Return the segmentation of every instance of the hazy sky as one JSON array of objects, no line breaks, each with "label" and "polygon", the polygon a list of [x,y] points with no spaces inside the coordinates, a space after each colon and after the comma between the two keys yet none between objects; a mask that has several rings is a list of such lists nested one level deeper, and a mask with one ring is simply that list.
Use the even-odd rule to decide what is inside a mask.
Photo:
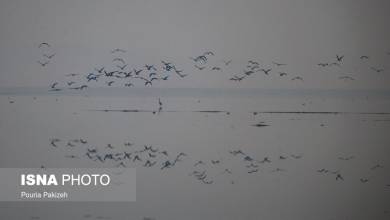
[{"label": "hazy sky", "polygon": [[[113,144],[117,150],[127,149],[123,144],[128,141],[135,142],[137,146],[152,145],[168,151],[170,156],[185,151],[189,158],[170,171],[137,167],[137,203],[0,203],[0,219],[27,219],[36,216],[46,219],[84,219],[84,214],[93,214],[94,219],[106,215],[114,219],[142,219],[145,215],[159,219],[388,219],[390,211],[389,168],[390,119],[388,114],[364,114],[366,113],[389,113],[390,51],[390,0],[384,0],[154,0],[0,0],[0,167],[84,167],[107,166],[84,158],[86,147],[95,147],[102,152],[107,152],[107,144]],[[120,56],[129,63],[130,68],[139,68],[146,64],[160,64],[161,60],[172,61],[189,76],[183,78],[173,77],[166,81],[153,82],[153,87],[176,88],[202,88],[193,90],[173,89],[160,89],[136,92],[124,90],[121,96],[107,90],[89,89],[103,96],[65,95],[46,96],[49,85],[55,82],[66,83],[68,73],[88,74],[96,68],[113,66],[111,51],[117,47],[128,51]],[[189,174],[198,160],[209,161],[219,159],[223,162],[215,170],[215,184],[205,185],[198,182]],[[248,174],[242,160],[231,156],[230,150],[241,149],[257,160],[269,157],[272,163],[262,164],[258,174]],[[232,64],[221,71],[197,70],[190,59],[210,50],[216,54],[210,60],[210,65],[223,65],[223,60],[232,60]],[[273,69],[269,76],[261,73],[255,74],[240,82],[228,80],[244,69],[249,59],[259,61],[262,67]],[[328,89],[323,92],[303,90],[294,93],[268,94],[269,88],[281,89]],[[342,172],[346,181],[336,181],[334,176],[318,174],[317,170],[323,168]],[[318,63],[336,61],[336,55],[345,55],[341,67],[319,68]],[[155,114],[142,112],[107,112],[94,110],[143,109],[156,112],[162,105],[164,110]],[[66,144],[78,138],[88,139],[88,146],[68,148]],[[45,68],[37,63],[44,53],[56,55]],[[305,111],[311,114],[279,114],[253,113],[261,111]],[[387,92],[379,91],[369,92],[354,90],[342,93],[339,89],[387,89]],[[44,89],[23,89],[15,95],[3,95],[8,91],[19,91],[17,87],[39,87]],[[233,169],[233,175],[220,175],[220,168]],[[62,139],[57,149],[49,144],[52,138]],[[244,89],[239,93],[228,88],[261,88],[254,91]],[[51,43],[51,48],[37,48],[41,42]],[[221,110],[216,114],[195,112],[202,110]],[[350,114],[318,114],[323,111],[352,113]],[[339,80],[340,76],[352,76],[355,80],[349,81]],[[289,64],[284,67],[275,67],[271,61]],[[303,76],[304,81],[291,81],[294,76]],[[286,169],[285,173],[273,173],[276,168]],[[348,156],[355,158],[348,162],[339,158]],[[376,164],[383,165],[383,169],[372,170]],[[371,67],[385,69],[378,74]],[[70,154],[81,157],[75,160],[68,158]],[[97,86],[103,86],[108,79],[104,78]],[[278,72],[288,72],[287,77],[281,77]],[[363,184],[361,178],[369,178],[369,183]],[[291,155],[301,155],[302,159],[293,159]],[[370,56],[366,61],[359,58],[363,55]],[[288,156],[286,160],[279,159],[281,155]],[[25,91],[42,91],[33,94]],[[142,83],[134,87],[145,87]]]},{"label": "hazy sky", "polygon": [[[133,66],[142,66],[146,63],[159,63],[163,58],[174,62],[190,75],[186,78],[159,83],[158,87],[250,87],[273,88],[386,88],[389,81],[390,56],[385,54],[390,51],[390,32],[388,27],[390,3],[386,0],[365,1],[361,0],[319,0],[315,1],[301,0],[245,0],[241,1],[225,0],[203,0],[193,1],[171,0],[106,0],[70,0],[66,1],[54,0],[3,0],[0,4],[0,87],[47,86],[54,81],[63,80],[63,75],[71,72],[88,73],[95,67],[106,64],[112,60],[110,52],[113,48],[123,48],[129,51],[123,56]],[[292,82],[288,79],[281,80],[274,76],[266,78],[262,75],[240,83],[233,83],[228,80],[233,74],[243,69],[248,59],[262,60],[265,67],[274,61],[290,64],[284,70],[294,75],[299,75],[305,77],[305,83]],[[198,55],[209,49],[216,53],[215,62],[225,59],[233,59],[232,68],[224,72],[196,71],[187,57]],[[52,44],[51,52],[57,54],[50,66],[43,68],[36,62],[42,57],[42,51],[37,47],[42,41]],[[317,63],[334,61],[336,54],[345,54],[345,65],[342,69],[322,70],[318,68]],[[358,80],[346,83],[336,78],[343,74],[351,74]],[[369,64],[363,67],[359,58],[362,54],[370,56]],[[387,70],[377,75],[369,70],[370,65]]]}]

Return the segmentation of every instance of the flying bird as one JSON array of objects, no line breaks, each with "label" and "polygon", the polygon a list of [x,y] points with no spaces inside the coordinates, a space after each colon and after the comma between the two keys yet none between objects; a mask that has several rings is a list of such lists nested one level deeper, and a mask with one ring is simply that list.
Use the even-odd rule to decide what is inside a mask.
[{"label": "flying bird", "polygon": [[251,170],[246,173],[252,174],[251,173],[259,172],[258,171],[258,169],[253,169],[255,170]]},{"label": "flying bird", "polygon": [[115,66],[122,70],[124,70],[124,68],[125,68],[129,65],[126,64],[122,66],[118,65]]},{"label": "flying bird", "polygon": [[211,55],[214,56],[215,54],[213,52],[209,51],[206,52],[202,55],[207,56]]},{"label": "flying bird", "polygon": [[38,47],[39,48],[43,47],[44,46],[50,47],[52,46],[48,43],[44,42],[42,43],[40,43]]},{"label": "flying bird", "polygon": [[118,58],[114,58],[112,61],[112,62],[116,62],[117,61],[123,63],[121,64],[125,64],[127,63],[123,60],[125,59],[120,58],[116,57]]},{"label": "flying bird", "polygon": [[297,80],[304,81],[302,77],[298,76],[296,77],[295,77],[291,79],[292,81]]},{"label": "flying bird", "polygon": [[157,69],[153,66],[155,65],[149,65],[145,64],[145,68],[149,71],[152,70],[157,71]]},{"label": "flying bird", "polygon": [[55,53],[50,55],[48,54],[43,54],[43,56],[49,59],[53,58],[56,54]]},{"label": "flying bird", "polygon": [[338,62],[342,62],[342,61],[344,57],[344,55],[338,56],[340,55],[336,55],[336,58]]},{"label": "flying bird", "polygon": [[120,49],[119,48],[112,50],[111,53],[118,53],[116,52],[126,53],[126,50]]},{"label": "flying bird", "polygon": [[223,60],[223,61],[226,66],[230,64],[232,61],[233,60],[229,60],[227,61]]},{"label": "flying bird", "polygon": [[42,67],[47,66],[45,65],[49,64],[49,61],[41,62],[42,61],[37,61]]},{"label": "flying bird", "polygon": [[372,70],[378,73],[379,73],[384,71],[384,69],[373,67],[371,67]]},{"label": "flying bird", "polygon": [[199,66],[195,64],[194,66],[199,70],[201,70],[205,69],[206,66],[200,67]]},{"label": "flying bird", "polygon": [[273,69],[269,68],[271,69],[261,69],[259,70],[264,72],[264,74],[269,75],[269,72]]},{"label": "flying bird", "polygon": [[52,139],[50,144],[54,147],[58,147],[56,144],[56,143],[61,141],[61,140],[57,138],[53,138],[55,139]]},{"label": "flying bird", "polygon": [[279,72],[279,75],[282,76],[286,76],[288,74],[285,72]]},{"label": "flying bird", "polygon": [[240,81],[244,79],[245,77],[246,76],[239,77],[235,75],[236,76],[234,76],[231,78],[229,79],[232,81]]},{"label": "flying bird", "polygon": [[336,180],[344,180],[344,178],[340,175],[342,174],[337,174],[336,176]]},{"label": "flying bird", "polygon": [[325,67],[329,65],[329,63],[319,63],[318,66]]},{"label": "flying bird", "polygon": [[58,82],[56,82],[52,84],[51,87],[53,90],[58,84]]},{"label": "flying bird", "polygon": [[274,64],[279,67],[279,66],[283,66],[288,65],[283,63],[271,62]]},{"label": "flying bird", "polygon": [[352,77],[348,76],[342,76],[338,78],[345,81],[348,80],[356,80]]}]

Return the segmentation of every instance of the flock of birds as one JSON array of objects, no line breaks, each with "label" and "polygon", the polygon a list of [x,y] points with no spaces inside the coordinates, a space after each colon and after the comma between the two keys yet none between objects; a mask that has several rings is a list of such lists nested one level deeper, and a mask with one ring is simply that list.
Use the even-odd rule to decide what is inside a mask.
[{"label": "flock of birds", "polygon": [[[290,171],[282,161],[288,161],[292,162],[304,159],[303,154],[287,154],[279,155],[274,157],[266,156],[259,158],[239,148],[228,151],[225,156],[216,158],[209,160],[201,160],[193,158],[185,152],[177,152],[179,153],[170,152],[159,146],[145,145],[137,145],[132,142],[125,142],[120,145],[109,144],[99,147],[91,145],[87,140],[82,138],[66,140],[62,140],[58,138],[54,138],[50,140],[50,146],[57,149],[62,147],[72,153],[64,155],[65,158],[74,159],[86,159],[98,163],[105,166],[121,168],[128,167],[136,167],[155,168],[164,171],[186,163],[191,169],[189,175],[193,177],[202,184],[214,184],[218,178],[223,175],[233,184],[236,182],[233,173],[237,172],[244,172],[251,176],[258,173],[262,170],[271,173],[282,173]],[[328,176],[336,181],[345,181],[348,177],[340,170],[334,170],[323,167],[312,171],[320,175]],[[371,172],[369,176],[374,177],[377,170],[385,169],[384,165],[377,163],[366,169]],[[353,156],[342,156],[336,159],[347,162],[357,159]],[[363,176],[356,180],[363,184],[372,180],[367,176]],[[390,189],[390,183],[383,186]],[[241,167],[232,167],[233,163]]]},{"label": "flock of birds", "polygon": [[[111,51],[113,56],[111,64],[93,68],[93,70],[87,73],[72,73],[66,74],[67,79],[64,83],[54,82],[50,85],[50,91],[60,91],[64,89],[82,90],[92,86],[96,86],[98,81],[103,81],[105,86],[128,87],[132,87],[137,85],[150,86],[159,81],[166,81],[175,76],[182,78],[187,76],[182,69],[178,68],[173,62],[161,60],[159,64],[146,64],[135,67],[127,62],[123,56],[128,51],[118,48]],[[267,76],[275,75],[279,77],[286,78],[286,77],[292,81],[304,81],[304,76],[286,71],[288,64],[274,61],[266,63],[260,60],[251,60],[247,61],[242,71],[237,72],[228,79],[234,82],[239,82],[252,76],[259,74]],[[199,55],[189,58],[192,62],[193,69],[187,71],[187,72],[195,70],[202,71],[232,72],[231,66],[233,61],[231,59],[214,61],[215,52],[211,51],[207,51]],[[345,55],[335,55],[334,60],[316,63],[318,67],[323,69],[338,68],[343,71]],[[385,72],[384,68],[371,65],[368,61],[372,58],[367,55],[360,55],[359,60],[367,65],[367,71],[371,71],[377,73]],[[56,54],[52,52],[48,54],[47,52],[42,55],[46,59],[37,62],[44,68]],[[348,74],[342,74],[338,76],[338,80],[349,81],[357,80],[352,73]],[[39,48],[47,50],[51,49],[51,44],[43,42],[39,46]]]},{"label": "flock of birds", "polygon": [[[180,69],[172,62],[162,60],[160,64],[144,64],[143,66],[135,67],[130,67],[130,66],[121,55],[126,53],[128,51],[118,48],[111,51],[113,58],[110,66],[103,66],[95,68],[91,71],[85,74],[75,73],[70,73],[66,74],[67,81],[61,84],[60,82],[53,82],[50,86],[50,91],[60,91],[66,88],[73,90],[82,90],[95,85],[96,86],[98,82],[103,81],[106,86],[110,87],[115,85],[116,86],[132,87],[139,83],[145,86],[152,86],[154,82],[162,81],[166,81],[175,76],[182,78],[186,76],[181,69]],[[41,43],[40,48],[44,45],[50,49],[51,45],[47,43]],[[48,61],[40,65],[43,67],[47,65],[49,61]],[[55,54],[46,57],[52,58]]]}]

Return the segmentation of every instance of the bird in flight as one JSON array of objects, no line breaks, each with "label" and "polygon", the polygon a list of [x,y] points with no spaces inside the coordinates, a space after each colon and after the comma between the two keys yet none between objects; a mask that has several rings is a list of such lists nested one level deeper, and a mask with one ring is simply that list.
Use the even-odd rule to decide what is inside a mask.
[{"label": "bird in flight", "polygon": [[288,74],[285,72],[279,72],[279,75],[282,76],[286,76]]},{"label": "bird in flight", "polygon": [[49,61],[41,62],[42,61],[37,61],[42,67],[47,66],[45,65],[49,64]]},{"label": "bird in flight", "polygon": [[283,63],[271,62],[274,64],[279,67],[279,66],[283,66],[288,65]]},{"label": "bird in flight", "polygon": [[49,59],[53,58],[56,54],[55,53],[50,55],[48,54],[43,54],[43,56]]},{"label": "bird in flight", "polygon": [[344,57],[344,55],[338,56],[340,55],[336,55],[336,58],[338,62],[342,62],[342,61]]},{"label": "bird in flight", "polygon": [[44,42],[42,43],[40,43],[38,47],[39,48],[43,47],[44,46],[50,47],[52,46],[48,43]]},{"label": "bird in flight", "polygon": [[359,57],[361,58],[359,59],[363,59],[361,60],[365,59],[369,59],[369,56],[363,55]]},{"label": "bird in flight", "polygon": [[261,163],[271,163],[271,160],[267,157],[266,157],[261,161],[259,162]]},{"label": "bird in flight", "polygon": [[261,69],[259,70],[265,73],[263,74],[269,75],[269,72],[273,69],[269,68],[271,69]]},{"label": "bird in flight", "polygon": [[296,77],[295,77],[291,79],[292,81],[297,80],[304,81],[302,77],[298,76]]},{"label": "bird in flight", "polygon": [[361,177],[360,182],[364,183],[368,182],[368,179],[362,178]]},{"label": "bird in flight", "polygon": [[258,123],[251,126],[257,127],[261,127],[270,126],[268,125],[263,123],[265,122],[259,122],[261,123]]},{"label": "bird in flight", "polygon": [[186,76],[186,74],[182,74],[180,73],[184,70],[178,70],[174,67],[175,72],[178,76],[182,78]]},{"label": "bird in flight", "polygon": [[235,156],[239,154],[244,155],[246,155],[240,150],[232,150],[234,151],[230,151],[230,155],[231,154]]},{"label": "bird in flight", "polygon": [[378,73],[379,73],[384,71],[384,69],[373,67],[371,67],[372,70]]},{"label": "bird in flight", "polygon": [[58,82],[56,82],[52,84],[51,87],[53,90],[58,84]]},{"label": "bird in flight", "polygon": [[135,75],[139,75],[143,70],[142,69],[138,70],[134,69],[133,70],[135,74]]},{"label": "bird in flight", "polygon": [[381,168],[385,168],[381,165],[379,164],[376,165],[371,168],[371,170],[375,170]]},{"label": "bird in flight", "polygon": [[117,48],[113,50],[112,49],[111,53],[122,52],[122,53],[126,53],[126,50],[121,49]]},{"label": "bird in flight", "polygon": [[219,67],[215,67],[217,66],[211,68],[213,69],[210,70],[215,71],[221,71],[221,68]]},{"label": "bird in flight", "polygon": [[145,68],[149,71],[152,70],[157,71],[157,69],[153,66],[155,65],[149,65],[145,64]]},{"label": "bird in flight", "polygon": [[116,62],[117,61],[123,63],[121,64],[126,64],[126,62],[121,58],[117,58],[119,57],[115,58],[114,58],[112,62]]},{"label": "bird in flight", "polygon": [[240,81],[244,79],[245,77],[246,76],[239,77],[235,75],[236,76],[234,76],[231,78],[229,79],[232,81]]},{"label": "bird in flight", "polygon": [[339,157],[338,159],[347,161],[350,160],[354,159],[354,156],[349,156],[347,157]]},{"label": "bird in flight", "polygon": [[251,170],[246,173],[250,173],[249,174],[258,172],[258,169],[253,169],[255,170]]},{"label": "bird in flight", "polygon": [[56,138],[52,139],[50,144],[54,147],[58,147],[56,144],[56,143],[61,141],[59,140],[61,139]]},{"label": "bird in flight", "polygon": [[291,158],[292,157],[295,159],[301,159],[302,157],[302,155],[297,155],[291,154]]},{"label": "bird in flight", "polygon": [[71,73],[69,74],[64,75],[67,76],[73,77],[78,75],[80,74]]},{"label": "bird in flight", "polygon": [[329,172],[329,171],[323,168],[319,170],[316,171],[320,173],[325,173]]},{"label": "bird in flight", "polygon": [[344,180],[344,178],[340,175],[342,174],[337,174],[336,176],[336,180]]},{"label": "bird in flight", "polygon": [[209,51],[206,52],[202,55],[207,56],[211,55],[214,56],[215,54],[213,52]]},{"label": "bird in flight", "polygon": [[124,70],[124,68],[125,68],[129,65],[126,64],[122,66],[118,65],[116,65],[119,69]]},{"label": "bird in flight", "polygon": [[329,65],[329,63],[321,63],[317,64],[318,66],[325,67]]},{"label": "bird in flight", "polygon": [[203,66],[201,67],[195,64],[194,66],[199,70],[201,70],[205,69],[205,66]]},{"label": "bird in flight", "polygon": [[223,60],[223,61],[226,66],[230,64],[232,61],[233,60],[229,60],[227,61]]},{"label": "bird in flight", "polygon": [[345,81],[350,80],[356,80],[352,77],[348,76],[342,76],[338,78]]}]

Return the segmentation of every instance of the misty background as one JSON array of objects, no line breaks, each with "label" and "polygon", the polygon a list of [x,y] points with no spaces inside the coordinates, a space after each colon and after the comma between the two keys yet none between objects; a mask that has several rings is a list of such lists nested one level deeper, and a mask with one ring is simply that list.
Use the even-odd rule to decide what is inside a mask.
[{"label": "misty background", "polygon": [[[2,0],[0,6],[0,167],[114,167],[116,163],[101,163],[84,158],[85,149],[94,147],[103,152],[129,150],[123,143],[132,142],[137,150],[148,144],[174,155],[183,152],[188,155],[175,166],[167,170],[130,162],[126,166],[137,168],[137,201],[126,203],[82,203],[60,202],[0,203],[0,219],[388,219],[390,211],[389,143],[390,113],[390,32],[388,27],[390,3],[384,0],[364,1],[356,0],[328,1],[286,0],[208,0],[190,1],[168,0],[81,0]],[[116,82],[110,87],[102,80],[81,91],[64,89],[58,92],[48,91],[53,83],[58,82],[61,90],[71,73],[86,75],[97,68],[110,66],[117,55],[111,52],[117,47],[127,51],[120,55],[128,64],[130,69],[141,68],[146,64],[160,65],[162,60],[172,62],[185,73],[185,77],[174,77],[145,86],[141,83],[127,89]],[[229,79],[244,70],[249,60],[257,60],[262,68],[273,68],[269,75],[258,73],[236,82]],[[267,157],[272,162],[260,164],[257,173],[248,173],[247,163],[229,152],[239,150],[260,161]],[[191,58],[211,50],[215,55],[210,58],[208,67],[202,71],[195,68]],[[211,184],[204,184],[190,174],[198,169],[207,171]],[[68,148],[69,140],[81,138],[88,141],[87,146]],[[336,56],[344,55],[341,66],[321,68],[318,64],[336,62]],[[46,67],[39,64],[43,53],[55,55]],[[335,179],[336,175],[319,173],[322,168],[343,175],[343,180]],[[58,147],[51,146],[51,139],[59,138]],[[38,48],[42,42],[50,43],[50,47]],[[225,67],[220,71],[209,70],[214,66]],[[145,112],[124,112],[120,110],[141,110]],[[207,164],[198,166],[193,165],[200,160]],[[288,64],[278,68],[273,62]],[[354,80],[340,80],[348,75]],[[280,77],[279,72],[286,72],[288,76]],[[304,80],[291,80],[299,75]],[[112,144],[115,149],[107,149],[107,144]],[[211,160],[222,161],[217,166]],[[223,63],[231,59],[229,67]],[[163,111],[159,112],[159,98]],[[370,57],[363,61],[362,56]]]}]

